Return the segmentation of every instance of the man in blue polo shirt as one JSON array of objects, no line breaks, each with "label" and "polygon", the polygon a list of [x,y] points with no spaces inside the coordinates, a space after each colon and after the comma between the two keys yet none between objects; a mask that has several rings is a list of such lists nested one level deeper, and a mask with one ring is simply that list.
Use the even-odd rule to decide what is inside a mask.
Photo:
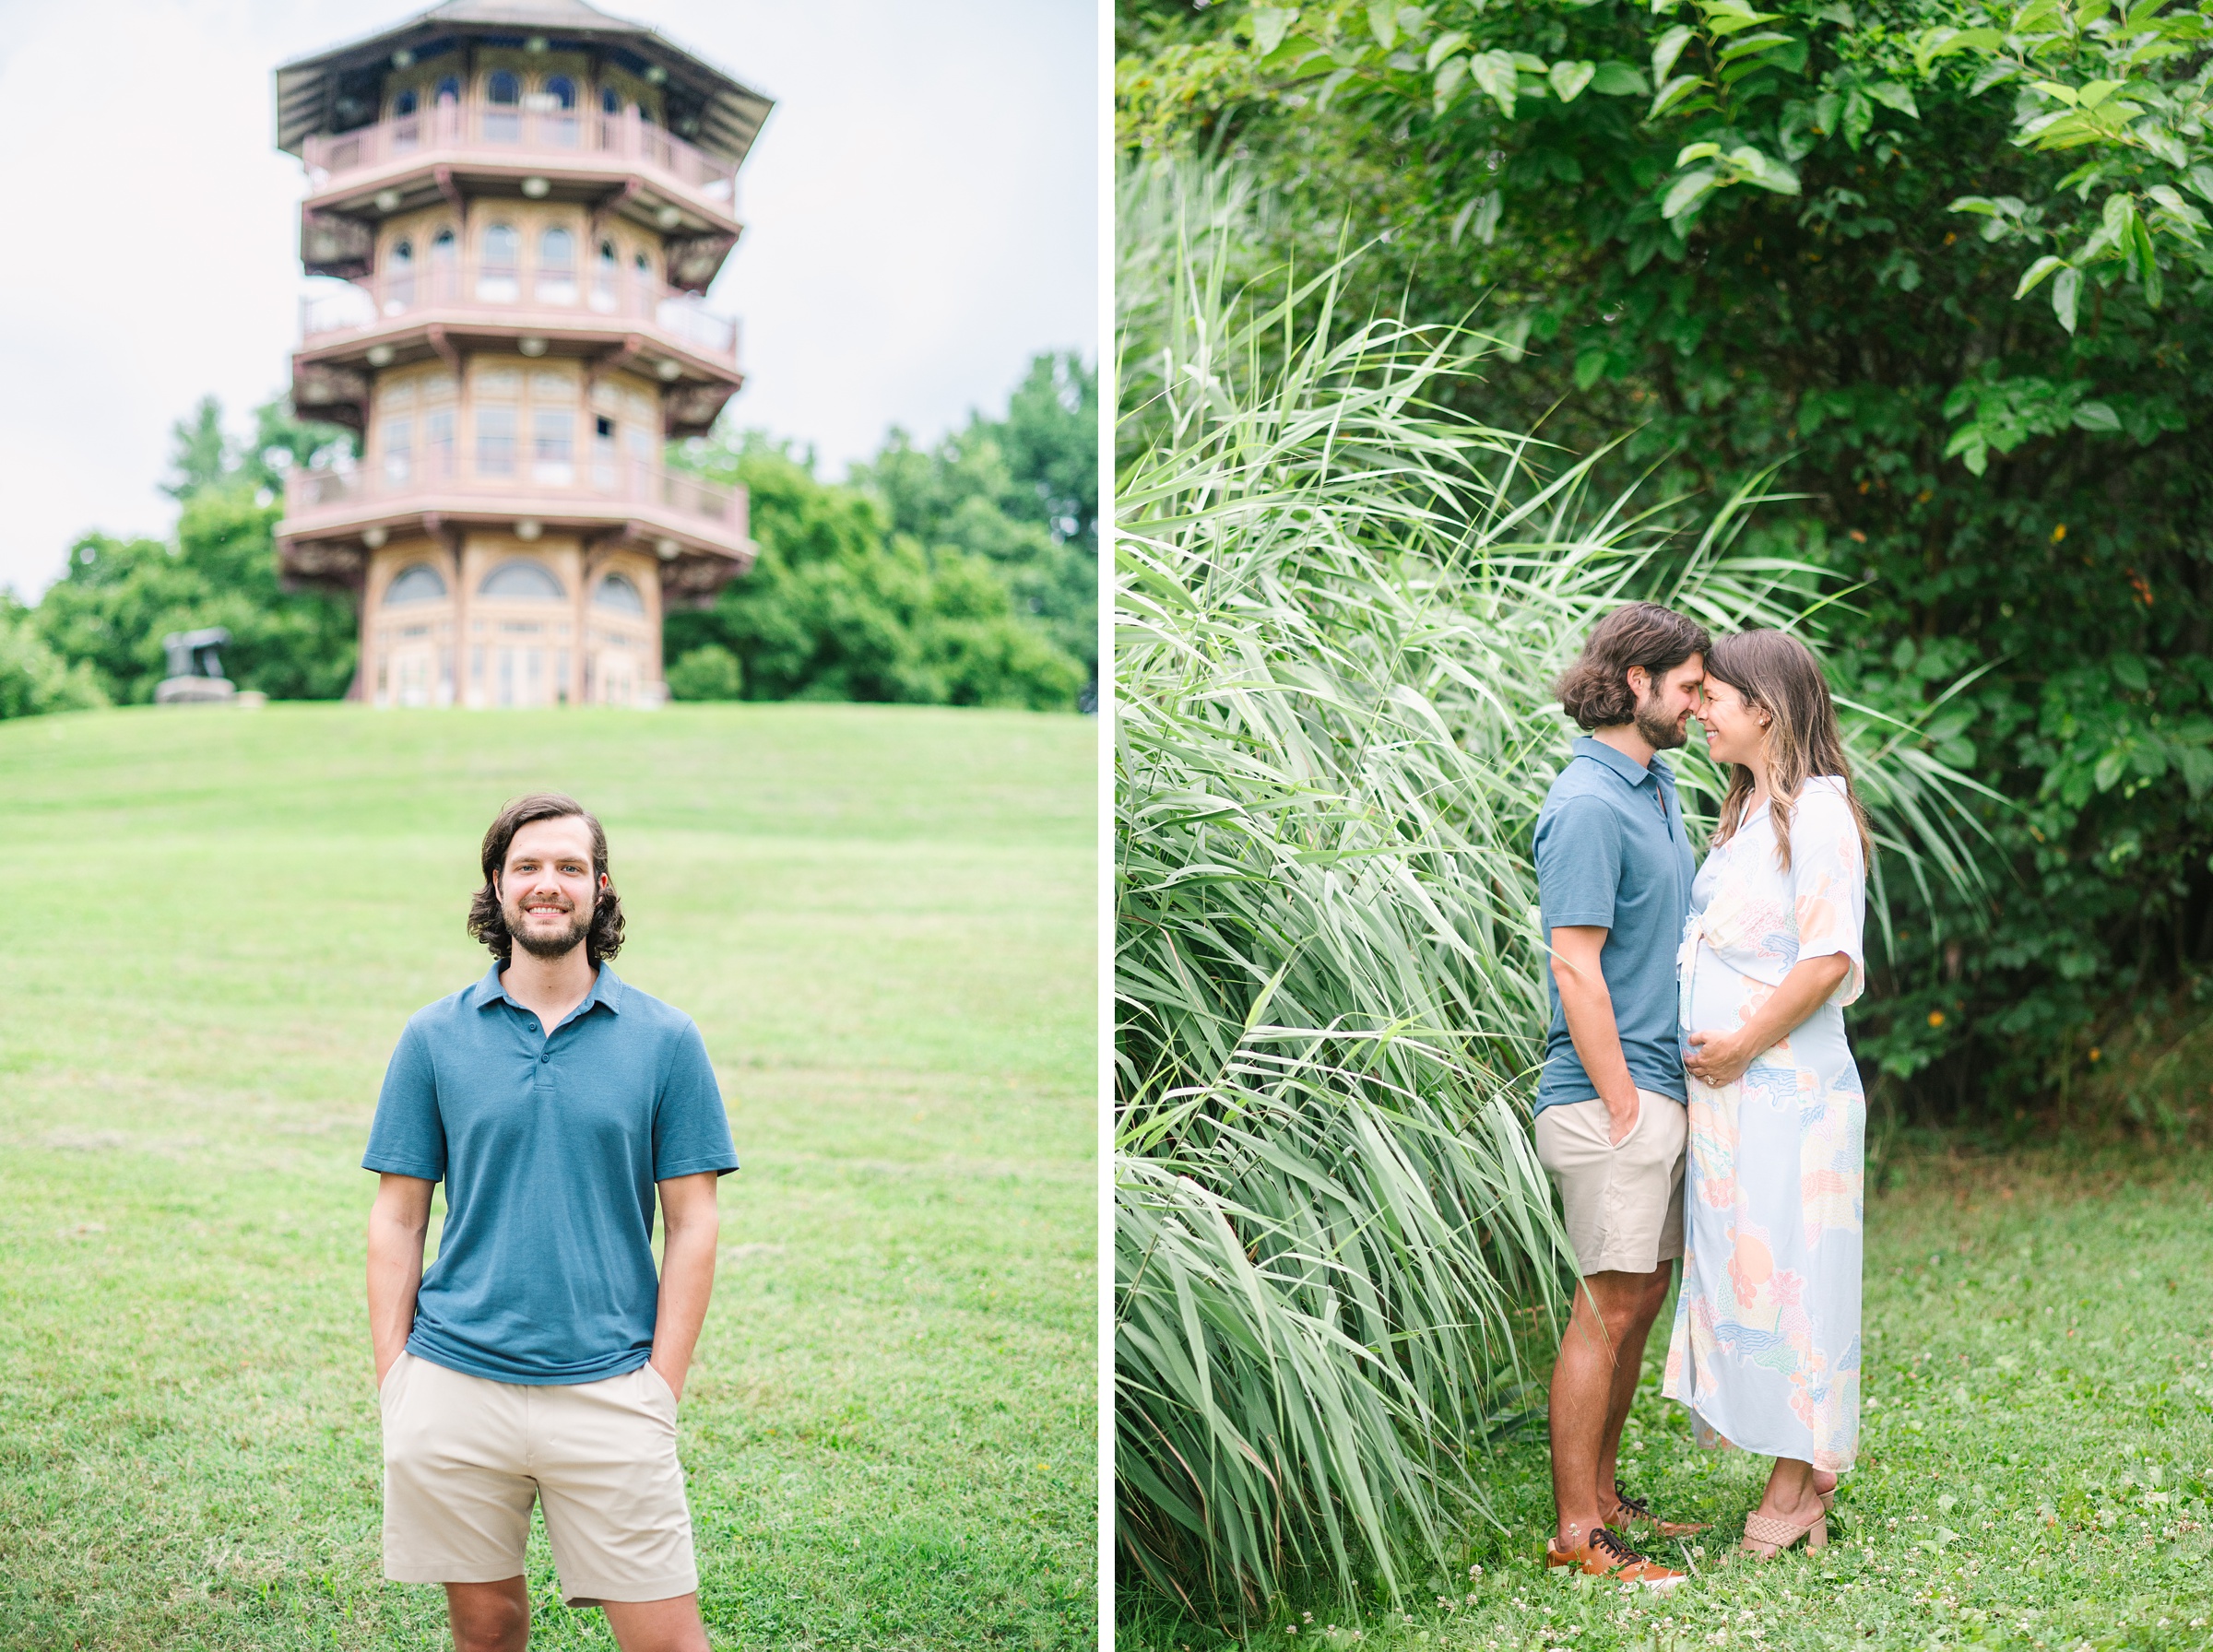
[{"label": "man in blue polo shirt", "polygon": [[[369,1233],[368,1298],[384,1434],[385,1575],[444,1585],[455,1644],[467,1652],[525,1652],[530,1624],[523,1566],[533,1501],[539,1503],[567,1603],[600,1606],[624,1652],[706,1652],[690,1519],[675,1445],[677,1404],[711,1294],[717,1236],[716,1178],[738,1166],[720,1095],[699,1032],[687,1016],[617,979],[610,967],[625,926],[600,824],[570,797],[543,793],[511,802],[485,834],[469,928],[495,955],[484,978],[410,1018],[386,1073],[363,1165],[381,1175]],[[444,1182],[447,1207],[435,1263],[422,1268],[432,1186]],[[651,1245],[657,1192],[667,1237],[657,1279]]]},{"label": "man in blue polo shirt", "polygon": [[1681,747],[1698,702],[1709,637],[1697,624],[1656,604],[1632,603],[1605,617],[1557,688],[1563,708],[1585,730],[1541,809],[1534,836],[1542,924],[1551,944],[1551,1023],[1535,1105],[1537,1154],[1557,1186],[1581,1281],[1550,1384],[1550,1426],[1557,1524],[1547,1562],[1642,1585],[1671,1587],[1682,1575],[1635,1552],[1626,1536],[1639,1523],[1661,1536],[1683,1536],[1703,1528],[1663,1520],[1620,1486],[1615,1474],[1619,1442],[1641,1369],[1644,1346],[1683,1248],[1682,1180],[1687,1127],[1675,969],[1696,868],[1672,773],[1658,752]]}]

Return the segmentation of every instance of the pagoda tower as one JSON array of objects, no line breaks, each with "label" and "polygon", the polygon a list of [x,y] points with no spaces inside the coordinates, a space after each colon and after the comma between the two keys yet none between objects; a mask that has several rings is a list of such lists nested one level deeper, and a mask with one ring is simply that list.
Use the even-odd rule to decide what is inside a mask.
[{"label": "pagoda tower", "polygon": [[744,496],[665,468],[666,440],[705,432],[741,383],[736,324],[704,308],[702,295],[739,239],[735,176],[771,107],[768,100],[654,32],[574,0],[450,0],[405,23],[277,71],[278,146],[306,164],[300,251],[306,273],[346,282],[304,301],[291,391],[298,413],[361,432],[359,462],[291,473],[276,539],[287,582],[349,589],[361,604],[360,663],[350,698],[380,705],[657,705],[664,699],[660,620],[666,606],[704,604],[752,562]]}]

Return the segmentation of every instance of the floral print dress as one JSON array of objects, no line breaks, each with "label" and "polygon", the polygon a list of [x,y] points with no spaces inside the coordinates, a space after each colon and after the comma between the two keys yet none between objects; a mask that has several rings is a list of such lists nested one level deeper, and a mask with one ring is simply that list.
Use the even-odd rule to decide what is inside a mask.
[{"label": "floral print dress", "polygon": [[1783,1039],[1760,1054],[1737,1082],[1718,1089],[1688,1076],[1685,1260],[1662,1392],[1690,1409],[1699,1442],[1808,1461],[1824,1471],[1850,1469],[1856,1452],[1860,1387],[1864,1093],[1844,1030],[1842,1009],[1864,990],[1864,856],[1842,782],[1819,777],[1806,781],[1791,812],[1791,869],[1779,866],[1772,820],[1764,805],[1709,856],[1698,875],[1677,967],[1681,1031],[1731,1031],[1746,1023],[1800,960],[1841,953],[1852,966],[1837,991]]}]

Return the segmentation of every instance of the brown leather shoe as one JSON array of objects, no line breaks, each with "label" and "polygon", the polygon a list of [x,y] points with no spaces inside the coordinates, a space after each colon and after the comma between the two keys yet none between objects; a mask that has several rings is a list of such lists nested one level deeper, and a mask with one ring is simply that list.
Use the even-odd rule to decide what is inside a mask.
[{"label": "brown leather shoe", "polygon": [[1648,1503],[1627,1493],[1616,1481],[1614,1495],[1617,1505],[1610,1524],[1625,1529],[1637,1526],[1647,1527],[1654,1536],[1664,1539],[1684,1538],[1710,1529],[1706,1523],[1671,1521],[1657,1516]]},{"label": "brown leather shoe", "polygon": [[1686,1575],[1670,1569],[1638,1552],[1612,1530],[1603,1526],[1590,1530],[1580,1547],[1564,1551],[1557,1547],[1556,1536],[1547,1541],[1546,1561],[1547,1567],[1575,1566],[1587,1575],[1610,1577],[1622,1583],[1665,1590],[1683,1581]]}]

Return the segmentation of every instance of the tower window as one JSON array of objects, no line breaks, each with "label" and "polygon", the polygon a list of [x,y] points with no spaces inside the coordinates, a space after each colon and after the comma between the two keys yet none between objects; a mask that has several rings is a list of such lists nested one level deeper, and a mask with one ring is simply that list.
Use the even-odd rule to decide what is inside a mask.
[{"label": "tower window", "polygon": [[539,301],[573,305],[576,301],[574,262],[575,243],[574,235],[567,229],[553,227],[544,230],[540,236],[536,296]]},{"label": "tower window", "polygon": [[594,594],[594,605],[614,611],[642,617],[646,613],[642,595],[637,586],[630,578],[621,572],[609,572],[599,583]]},{"label": "tower window", "polygon": [[621,95],[612,86],[603,88],[600,97],[600,106],[604,113],[610,116],[620,115],[622,109],[622,100]]},{"label": "tower window", "polygon": [[521,134],[519,105],[521,99],[520,82],[516,76],[506,70],[496,70],[489,77],[486,85],[488,108],[482,116],[482,135],[485,142],[519,142]]},{"label": "tower window", "polygon": [[403,118],[414,115],[419,109],[419,91],[411,87],[401,90],[394,100],[393,113],[396,118]]},{"label": "tower window", "polygon": [[396,606],[444,599],[447,594],[446,584],[440,573],[430,564],[419,562],[408,567],[397,575],[387,587],[383,600],[385,606]]},{"label": "tower window", "polygon": [[548,485],[569,486],[574,482],[573,446],[574,417],[568,412],[556,410],[538,410],[533,417],[533,448],[532,480]]},{"label": "tower window", "polygon": [[553,76],[545,84],[545,89],[553,108],[565,112],[574,111],[576,106],[576,88],[574,81],[567,76]]},{"label": "tower window", "polygon": [[496,222],[486,229],[483,241],[482,265],[478,280],[478,297],[488,301],[511,302],[518,297],[519,235],[512,226]]},{"label": "tower window", "polygon": [[567,595],[555,576],[540,562],[517,559],[503,563],[486,577],[479,588],[481,596],[527,600],[563,600]]},{"label": "tower window", "polygon": [[434,94],[434,102],[440,105],[454,105],[458,103],[460,96],[460,83],[457,77],[448,75],[438,81]]},{"label": "tower window", "polygon": [[515,410],[511,407],[482,407],[477,412],[477,470],[480,476],[510,476],[515,472],[516,422]]}]

